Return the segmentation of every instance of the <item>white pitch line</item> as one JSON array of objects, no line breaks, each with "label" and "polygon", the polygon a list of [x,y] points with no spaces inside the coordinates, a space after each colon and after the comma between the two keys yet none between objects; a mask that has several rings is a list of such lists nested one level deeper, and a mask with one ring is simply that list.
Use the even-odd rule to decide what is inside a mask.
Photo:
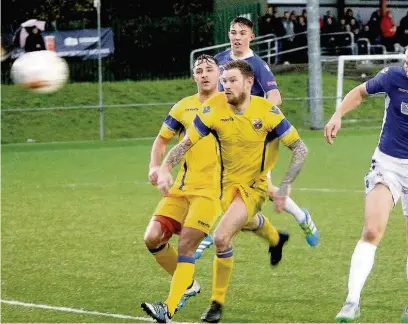
[{"label": "white pitch line", "polygon": [[[46,185],[39,185],[39,184],[31,186],[20,186],[17,184],[13,184],[13,187],[19,186],[21,188],[32,189],[55,188],[70,188],[74,190],[77,188],[82,187],[110,188],[119,185],[129,184],[132,185],[141,186],[150,185],[150,183],[146,181],[116,181],[103,183],[101,182],[93,182],[71,183],[64,184]],[[330,188],[319,188],[303,187],[297,188],[295,187],[291,190],[298,191],[310,192],[329,193],[364,193],[364,190],[354,189]],[[4,179],[3,182],[4,185]]]},{"label": "white pitch line", "polygon": [[316,192],[325,193],[363,193],[364,191],[365,190],[351,189],[342,189],[324,188],[293,188],[293,190],[302,191]]},{"label": "white pitch line", "polygon": [[26,307],[31,308],[35,308],[65,312],[83,314],[89,315],[109,317],[121,319],[127,319],[152,322],[153,320],[150,318],[130,316],[131,315],[126,315],[110,313],[106,313],[95,311],[90,311],[82,309],[78,309],[66,307],[54,306],[39,304],[27,303],[18,301],[10,300],[0,300],[1,303],[18,306]]},{"label": "white pitch line", "polygon": [[68,141],[55,141],[45,142],[23,143],[17,143],[1,144],[5,147],[28,146],[49,145],[55,145],[76,144],[92,144],[103,143],[122,142],[141,141],[152,140],[156,138],[154,137],[139,137],[137,138],[128,138],[116,139],[106,140],[105,142],[100,140],[90,140]]},{"label": "white pitch line", "polygon": [[[36,308],[56,311],[63,312],[74,313],[88,315],[100,316],[121,319],[127,319],[146,322],[153,322],[153,319],[146,317],[142,317],[127,315],[111,313],[106,313],[95,311],[90,311],[86,310],[67,307],[54,306],[39,304],[27,303],[18,301],[10,300],[0,300],[1,303],[12,305],[25,307],[30,308]],[[190,322],[172,322],[178,324],[186,324]]]}]

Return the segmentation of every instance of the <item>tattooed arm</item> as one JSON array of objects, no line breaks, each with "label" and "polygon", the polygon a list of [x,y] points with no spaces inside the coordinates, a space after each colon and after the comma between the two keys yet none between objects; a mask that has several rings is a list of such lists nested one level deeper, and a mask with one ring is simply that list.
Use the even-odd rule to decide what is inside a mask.
[{"label": "tattooed arm", "polygon": [[182,141],[171,149],[166,156],[163,162],[161,167],[170,170],[180,162],[185,155],[185,154],[193,145],[190,139],[186,136],[185,136]]},{"label": "tattooed arm", "polygon": [[306,146],[303,141],[299,139],[289,146],[292,152],[292,158],[290,166],[287,172],[280,185],[278,193],[278,198],[274,200],[277,211],[281,211],[283,208],[285,203],[285,199],[288,194],[291,184],[296,178],[303,166],[307,155],[308,154],[308,150]]},{"label": "tattooed arm", "polygon": [[284,178],[281,183],[279,190],[279,194],[282,196],[287,195],[289,187],[293,182],[299,173],[303,166],[307,155],[308,154],[308,150],[306,146],[303,141],[302,142],[301,138],[288,147],[292,150],[292,158],[290,166]]},{"label": "tattooed arm", "polygon": [[171,169],[181,161],[185,154],[193,145],[193,144],[189,138],[185,136],[182,141],[170,150],[166,156],[158,172],[158,188],[160,192],[164,195],[166,195],[173,183],[173,178],[171,173]]}]

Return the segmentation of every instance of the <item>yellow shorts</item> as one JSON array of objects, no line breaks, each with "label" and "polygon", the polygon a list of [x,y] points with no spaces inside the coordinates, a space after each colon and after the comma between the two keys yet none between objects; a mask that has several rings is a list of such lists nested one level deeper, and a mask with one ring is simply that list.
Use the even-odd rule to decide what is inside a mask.
[{"label": "yellow shorts", "polygon": [[267,192],[265,189],[257,187],[253,188],[246,185],[237,184],[233,184],[224,189],[223,196],[221,200],[221,204],[223,212],[225,213],[231,204],[236,195],[239,193],[242,198],[247,209],[247,218],[248,222],[259,212],[260,212],[265,201],[267,196]]},{"label": "yellow shorts", "polygon": [[220,200],[216,197],[210,197],[190,195],[186,195],[182,196],[167,196],[162,198],[155,210],[154,216],[166,216],[180,223],[182,227],[187,227],[196,229],[208,234],[214,225],[221,211],[220,204]]}]

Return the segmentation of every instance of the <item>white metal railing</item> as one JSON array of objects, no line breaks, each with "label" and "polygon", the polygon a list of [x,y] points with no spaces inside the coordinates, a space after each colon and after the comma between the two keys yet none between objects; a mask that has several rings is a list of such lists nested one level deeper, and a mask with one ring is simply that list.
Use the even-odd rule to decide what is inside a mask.
[{"label": "white metal railing", "polygon": [[[356,42],[357,50],[358,48],[358,43],[362,42],[366,42],[367,52],[366,54],[363,54],[359,52],[356,53],[359,55],[373,55],[372,50],[373,49],[377,48],[381,49],[381,53],[379,54],[383,54],[383,55],[387,53],[386,47],[385,46],[380,44],[374,44],[373,46],[368,38],[359,38]],[[376,53],[374,54],[378,54],[380,53]]]},{"label": "white metal railing", "polygon": [[[295,34],[277,37],[273,34],[264,35],[256,38],[251,42],[251,47],[257,46],[264,44],[268,45],[266,50],[261,50],[260,57],[266,60],[268,64],[271,64],[271,58],[275,58],[274,63],[277,63],[278,56],[284,54],[298,51],[306,49],[309,46],[304,46],[282,51],[279,50],[278,42],[290,38],[294,38],[301,35],[307,34],[307,32],[304,32]],[[225,48],[225,49],[230,47],[230,43],[222,43],[224,44],[215,45],[197,49],[193,50],[190,54],[190,66],[191,70],[193,67],[195,56],[199,53],[221,48]],[[355,54],[355,38],[353,32],[337,32],[333,33],[324,33],[319,36],[329,36],[350,35],[350,45],[344,46],[351,49],[352,54]],[[266,51],[268,54],[261,54]],[[322,49],[327,49],[326,47],[322,47]]]}]

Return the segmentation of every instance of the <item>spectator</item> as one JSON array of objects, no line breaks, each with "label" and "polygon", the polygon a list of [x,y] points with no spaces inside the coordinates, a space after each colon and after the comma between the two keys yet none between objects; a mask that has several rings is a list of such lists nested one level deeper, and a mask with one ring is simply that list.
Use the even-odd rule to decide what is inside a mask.
[{"label": "spectator", "polygon": [[[376,35],[376,39],[380,34],[380,29],[381,15],[381,11],[382,10],[378,9],[374,12],[373,12],[368,23],[369,27],[370,25],[370,31],[371,29],[372,33]],[[376,41],[377,44],[377,39]]]},{"label": "spectator", "polygon": [[25,52],[29,52],[45,50],[45,43],[43,38],[39,29],[35,27],[31,28],[33,29],[25,28],[27,29],[28,35],[26,39],[24,48]]},{"label": "spectator", "polygon": [[346,19],[345,17],[341,17],[339,23],[339,31],[341,32],[345,32],[346,30]]},{"label": "spectator", "polygon": [[408,44],[408,13],[407,11],[407,15],[402,18],[399,25],[397,33],[398,35],[397,39],[401,46],[407,46]]},{"label": "spectator", "polygon": [[272,23],[273,29],[273,33],[278,37],[284,36],[286,32],[282,22],[282,20],[279,16],[278,7],[275,7],[273,10],[273,18]]},{"label": "spectator", "polygon": [[259,29],[259,33],[261,36],[264,35],[272,34],[273,32],[273,18],[274,20],[273,12],[273,8],[270,6],[269,6],[265,15],[264,15],[260,18]]},{"label": "spectator", "polygon": [[393,21],[391,12],[389,10],[387,11],[386,11],[381,20],[380,26],[381,30],[382,40],[382,44],[386,47],[387,51],[392,52],[394,47],[395,36],[396,32],[396,26],[395,26]]},{"label": "spectator", "polygon": [[[307,46],[307,35],[305,32],[307,31],[307,25],[304,16],[298,16],[298,21],[295,25],[295,30],[296,37],[295,35],[294,45],[296,48],[301,47]],[[307,50],[307,49],[296,51],[294,57],[294,62],[300,63],[304,63],[308,61]],[[300,33],[305,33],[303,34],[299,35]]]},{"label": "spectator", "polygon": [[339,16],[340,20],[342,18],[346,19],[347,15],[347,11],[348,9],[344,7],[343,10],[343,14],[342,12]]},{"label": "spectator", "polygon": [[289,11],[285,11],[284,14],[282,21],[285,30],[285,34],[288,35],[290,35],[294,33],[294,25],[291,19],[290,20],[290,15]]},{"label": "spectator", "polygon": [[370,24],[378,24],[379,26],[380,22],[381,16],[381,11],[382,10],[378,9],[377,10],[373,12],[370,18],[369,23]]},{"label": "spectator", "polygon": [[304,17],[304,20],[307,26],[307,10],[305,9],[302,10],[302,15],[300,15]]},{"label": "spectator", "polygon": [[377,36],[372,30],[370,24],[365,24],[361,33],[361,38],[367,38],[372,45],[376,44],[376,40]]},{"label": "spectator", "polygon": [[336,25],[336,20],[334,16],[332,14],[330,10],[329,10],[325,13],[327,14],[323,17],[323,21],[326,22],[328,18],[332,18],[331,19],[334,25],[335,23]]},{"label": "spectator", "polygon": [[326,21],[324,23],[322,30],[323,38],[322,36],[322,41],[323,47],[326,47],[329,55],[334,55],[335,53],[335,48],[337,44],[336,37],[336,35],[326,35],[328,34],[332,34],[337,32],[338,30],[331,17],[327,17]]},{"label": "spectator", "polygon": [[[284,11],[284,16],[282,20],[282,23],[285,31],[285,35],[290,37],[285,38],[283,42],[283,50],[286,51],[294,48],[294,43],[293,45],[294,39],[294,24],[292,20],[290,18],[290,14],[288,11]],[[291,53],[288,53],[284,55],[284,60],[286,64],[290,61],[291,57]]]},{"label": "spectator", "polygon": [[[352,54],[352,51],[350,47],[351,43],[351,37],[349,34],[345,34],[343,35],[339,35],[336,40],[336,44],[339,48],[339,54],[342,55],[348,55]],[[346,24],[345,27],[345,31],[347,32],[351,32],[351,28],[349,24]]]},{"label": "spectator", "polygon": [[294,26],[297,24],[297,16],[295,11],[292,11],[290,15],[290,20],[293,22]]},{"label": "spectator", "polygon": [[360,33],[360,27],[354,18],[353,17],[350,21],[350,27],[351,31],[354,35],[355,38],[353,39],[357,40]]},{"label": "spectator", "polygon": [[371,44],[371,32],[370,27],[367,23],[357,37],[363,41],[357,43],[358,49],[358,53],[359,55],[363,55],[370,54],[370,48],[369,48],[367,43],[366,40]]}]

